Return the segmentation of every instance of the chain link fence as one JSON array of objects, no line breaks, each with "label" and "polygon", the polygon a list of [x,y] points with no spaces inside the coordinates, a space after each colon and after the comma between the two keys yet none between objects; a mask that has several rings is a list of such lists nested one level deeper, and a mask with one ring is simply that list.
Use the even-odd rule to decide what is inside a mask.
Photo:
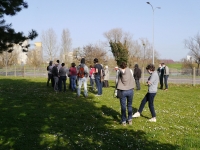
[{"label": "chain link fence", "polygon": [[[47,78],[48,73],[46,67],[46,66],[35,67],[27,66],[10,66],[6,68],[0,68],[0,76],[11,76],[18,77],[16,76],[27,77],[42,77]],[[191,84],[195,85],[196,84],[200,84],[200,69],[196,69],[194,68],[192,69],[180,69],[182,70],[176,69],[170,69],[170,72],[168,80],[169,83],[180,84]],[[147,71],[143,68],[142,69],[142,75],[141,82],[144,83],[145,83],[149,75]],[[110,80],[115,80],[116,74],[115,70],[110,68],[109,70],[110,72]]]}]

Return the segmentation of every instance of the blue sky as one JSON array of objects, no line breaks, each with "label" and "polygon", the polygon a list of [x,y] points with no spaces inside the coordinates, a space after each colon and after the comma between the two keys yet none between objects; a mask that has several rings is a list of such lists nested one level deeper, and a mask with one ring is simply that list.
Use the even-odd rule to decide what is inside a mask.
[{"label": "blue sky", "polygon": [[[12,23],[12,26],[18,31],[23,31],[26,35],[31,29],[35,29],[40,35],[32,42],[37,42],[41,41],[40,33],[51,28],[55,31],[59,40],[63,29],[68,29],[71,35],[73,48],[80,47],[90,44],[95,44],[101,41],[106,41],[103,33],[115,28],[121,28],[123,31],[128,32],[133,35],[133,39],[137,40],[141,38],[147,38],[151,43],[153,38],[152,25],[153,12],[151,6],[147,4],[145,0],[71,0],[27,0],[29,7],[28,9],[24,9],[15,16],[5,18],[8,23]],[[154,44],[156,51],[158,51],[161,59],[172,59],[176,61],[186,57],[189,51],[189,50],[184,47],[184,40],[194,36],[200,31],[200,0],[189,0],[185,1],[181,0],[151,0],[150,2],[154,7],[161,7],[161,9],[155,9],[154,16]]]}]

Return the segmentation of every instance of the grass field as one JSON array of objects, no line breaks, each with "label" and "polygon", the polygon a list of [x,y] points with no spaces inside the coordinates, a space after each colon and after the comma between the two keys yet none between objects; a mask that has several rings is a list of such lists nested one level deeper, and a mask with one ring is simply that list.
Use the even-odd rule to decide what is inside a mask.
[{"label": "grass field", "polygon": [[[74,98],[76,94],[68,90],[66,93],[55,93],[51,87],[46,87],[46,78],[30,78],[0,77],[0,150],[77,150],[82,149],[87,150],[125,150],[129,149],[134,150],[196,150],[200,149],[200,93],[200,86],[181,85],[169,84],[169,88],[168,92],[159,90],[155,98],[155,108],[157,115],[157,123],[151,123],[147,121],[151,116],[147,105],[146,105],[141,117],[133,120],[133,125],[124,127],[120,123],[120,107],[119,100],[113,97],[114,83],[110,81],[110,88],[103,88],[103,96],[99,97],[94,96],[95,93],[89,92],[89,96],[86,100],[83,95],[78,99]],[[142,84],[142,90],[134,92],[133,111],[136,112],[144,95],[147,91],[147,87]]]},{"label": "grass field", "polygon": [[181,70],[182,68],[182,64],[180,63],[170,63],[172,64],[167,64],[168,67],[172,69],[176,69]]}]

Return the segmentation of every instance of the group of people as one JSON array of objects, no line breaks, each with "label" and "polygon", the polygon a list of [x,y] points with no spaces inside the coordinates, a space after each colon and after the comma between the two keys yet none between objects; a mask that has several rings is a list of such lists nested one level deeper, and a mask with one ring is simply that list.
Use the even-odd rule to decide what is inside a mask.
[{"label": "group of people", "polygon": [[77,93],[77,97],[80,97],[82,84],[84,88],[84,97],[88,97],[87,85],[87,81],[89,76],[91,86],[93,91],[97,90],[97,92],[96,96],[101,96],[102,94],[102,87],[109,87],[109,73],[108,66],[106,66],[103,69],[103,65],[99,64],[98,60],[96,57],[94,60],[94,65],[90,65],[90,69],[85,63],[85,58],[82,58],[79,65],[77,67],[75,63],[71,63],[71,67],[70,68],[66,68],[64,63],[63,62],[60,66],[60,62],[58,59],[54,64],[53,61],[50,61],[48,66],[47,67],[48,74],[47,85],[48,87],[50,80],[52,86],[56,92],[60,92],[62,91],[62,87],[64,87],[64,93],[66,90],[66,81],[68,76],[70,80],[70,82],[69,87],[72,91]]},{"label": "group of people", "polygon": [[[121,109],[121,121],[123,126],[126,126],[126,124],[132,125],[132,118],[140,117],[146,103],[148,102],[149,109],[151,113],[152,117],[152,118],[148,120],[151,122],[156,122],[156,113],[154,107],[154,99],[157,93],[159,80],[160,80],[160,89],[163,89],[163,79],[164,77],[165,89],[166,90],[168,90],[168,86],[169,68],[163,63],[162,62],[156,72],[155,66],[152,64],[148,64],[146,68],[147,71],[150,75],[146,83],[148,87],[148,92],[147,92],[142,100],[140,105],[138,111],[133,114],[132,109],[132,105],[134,93],[134,82],[136,85],[136,90],[140,90],[140,84],[139,80],[141,77],[141,70],[138,65],[137,63],[134,68],[134,74],[131,69],[128,68],[126,63],[122,62],[120,66],[120,68],[115,68],[117,72],[116,75],[116,86],[117,92],[116,96],[120,99]],[[126,106],[128,111],[128,117],[126,114]]]},{"label": "group of people", "polygon": [[[152,118],[148,120],[151,122],[156,122],[156,114],[154,108],[154,98],[157,92],[157,88],[159,79],[158,74],[155,70],[155,66],[152,64],[147,65],[146,69],[150,75],[146,83],[147,83],[148,87],[148,91],[141,102],[140,106],[137,112],[133,114],[132,107],[133,98],[134,94],[134,89],[135,85],[133,84],[136,84],[137,88],[137,90],[140,90],[140,87],[139,80],[141,76],[141,71],[138,66],[139,65],[135,65],[134,72],[134,74],[131,69],[126,66],[128,65],[124,62],[123,61],[117,71],[116,80],[117,96],[120,100],[121,110],[121,121],[123,126],[126,126],[126,124],[132,125],[132,118],[139,117],[140,117],[146,103],[148,102],[150,111],[152,116]],[[128,111],[128,117],[126,114],[126,106]],[[134,81],[135,78],[135,83]]]},{"label": "group of people", "polygon": [[48,77],[47,82],[47,86],[49,86],[49,82],[51,81],[51,84],[54,89],[56,92],[61,91],[62,91],[62,84],[64,88],[63,90],[65,93],[66,89],[66,83],[68,71],[65,66],[65,63],[60,64],[60,62],[58,59],[54,64],[53,61],[50,61],[48,67],[47,65]]},{"label": "group of people", "polygon": [[[116,82],[117,96],[120,100],[121,110],[121,117],[122,125],[126,127],[126,124],[132,125],[132,118],[140,117],[146,103],[148,102],[148,104],[152,117],[149,121],[152,122],[156,122],[156,115],[154,107],[154,99],[156,95],[158,87],[158,83],[160,79],[160,88],[163,89],[163,77],[165,84],[165,90],[169,89],[168,88],[167,80],[169,75],[169,69],[163,62],[159,67],[156,72],[155,66],[152,64],[147,65],[146,70],[150,75],[146,83],[148,87],[148,91],[142,100],[138,111],[133,114],[132,107],[132,102],[133,102],[135,83],[136,85],[136,90],[140,90],[140,83],[139,81],[141,77],[141,70],[137,63],[134,68],[134,72],[128,67],[126,62],[122,62],[119,67],[115,67],[116,73]],[[66,91],[66,80],[68,76],[70,79],[70,89],[77,93],[77,98],[80,97],[81,90],[82,84],[84,88],[84,97],[88,97],[87,84],[87,79],[90,78],[90,83],[92,90],[97,90],[97,94],[94,96],[100,96],[103,94],[102,87],[110,87],[108,82],[109,78],[109,73],[108,66],[103,67],[99,62],[97,58],[94,59],[94,65],[90,65],[90,69],[85,63],[85,58],[81,58],[80,65],[76,66],[73,62],[68,70],[63,62],[61,66],[58,59],[54,65],[52,61],[49,62],[49,66],[47,67],[48,75],[47,86],[49,86],[50,79],[55,91],[62,91],[62,83],[64,86],[64,91]],[[126,114],[126,106],[128,111],[128,117]]]}]

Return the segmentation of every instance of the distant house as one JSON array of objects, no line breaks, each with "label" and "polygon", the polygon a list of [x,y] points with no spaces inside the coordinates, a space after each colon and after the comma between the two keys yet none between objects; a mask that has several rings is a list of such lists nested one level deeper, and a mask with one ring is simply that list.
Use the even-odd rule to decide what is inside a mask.
[{"label": "distant house", "polygon": [[186,60],[192,62],[193,60],[192,56],[187,55]]},{"label": "distant house", "polygon": [[23,64],[21,65],[26,64],[27,60],[27,52],[23,52],[23,46],[25,46],[29,44],[29,41],[27,40],[23,42],[22,45],[22,46],[18,44],[15,44],[13,48],[13,53],[16,53],[17,55],[17,64]]},{"label": "distant house", "polygon": [[[13,52],[17,53],[18,55],[17,54],[18,59],[17,57],[17,62],[18,64],[22,64],[22,65],[27,63],[27,59],[28,59],[27,53],[31,52],[30,50],[29,52],[27,48],[24,47],[29,44],[29,41],[27,40],[23,42],[21,47],[19,44],[15,44],[13,48],[14,50]],[[33,51],[35,51],[37,56],[37,59],[38,57],[41,61],[43,57],[42,47],[42,43],[40,42],[36,42],[34,45],[35,47]],[[23,49],[27,50],[28,52],[24,52]]]}]

